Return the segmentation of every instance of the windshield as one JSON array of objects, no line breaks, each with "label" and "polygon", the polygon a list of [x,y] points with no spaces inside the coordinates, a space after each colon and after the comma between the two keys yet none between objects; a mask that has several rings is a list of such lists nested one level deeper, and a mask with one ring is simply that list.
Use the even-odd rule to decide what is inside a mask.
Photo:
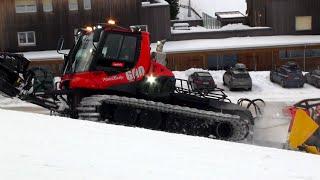
[{"label": "windshield", "polygon": [[137,49],[138,37],[130,35],[117,33],[103,33],[106,35],[101,35],[102,38],[97,42],[93,42],[94,37],[94,33],[90,33],[82,36],[77,43],[75,52],[73,56],[73,61],[70,61],[70,67],[69,64],[65,70],[69,73],[73,73],[89,71],[92,64],[95,64],[97,68],[104,69],[113,68],[113,62],[122,63],[121,68],[126,69],[124,68],[132,67],[136,61],[137,53]]},{"label": "windshield", "polygon": [[234,71],[233,74],[234,77],[237,78],[249,78],[250,76],[248,72],[246,71]]},{"label": "windshield", "polygon": [[81,43],[77,52],[75,55],[75,59],[72,65],[72,71],[75,72],[81,72],[89,70],[93,56],[92,55],[95,48],[93,42],[93,33],[90,34],[86,35],[84,35],[81,40],[80,38]]},{"label": "windshield", "polygon": [[114,60],[131,63],[135,61],[137,38],[133,36],[126,36],[122,34],[108,34],[104,45],[102,51],[102,55],[105,60]]}]

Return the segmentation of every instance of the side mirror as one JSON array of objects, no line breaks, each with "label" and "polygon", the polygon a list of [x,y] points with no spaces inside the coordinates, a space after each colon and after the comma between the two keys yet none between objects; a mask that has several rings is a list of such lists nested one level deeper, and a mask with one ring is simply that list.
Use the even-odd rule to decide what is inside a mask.
[{"label": "side mirror", "polygon": [[64,45],[64,38],[62,37],[60,37],[58,41],[57,49],[57,53],[60,54],[66,55],[60,51],[63,49]]}]

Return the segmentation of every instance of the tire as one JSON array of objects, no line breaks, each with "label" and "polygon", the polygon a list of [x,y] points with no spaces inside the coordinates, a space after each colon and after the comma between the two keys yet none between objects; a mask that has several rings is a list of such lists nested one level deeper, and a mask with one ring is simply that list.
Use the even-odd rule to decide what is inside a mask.
[{"label": "tire", "polygon": [[274,76],[270,75],[270,81],[274,83],[273,77]]},{"label": "tire", "polygon": [[320,80],[318,80],[315,84],[316,87],[319,88],[320,88]]},{"label": "tire", "polygon": [[284,80],[281,80],[281,83],[280,83],[283,88],[286,88],[286,85]]}]

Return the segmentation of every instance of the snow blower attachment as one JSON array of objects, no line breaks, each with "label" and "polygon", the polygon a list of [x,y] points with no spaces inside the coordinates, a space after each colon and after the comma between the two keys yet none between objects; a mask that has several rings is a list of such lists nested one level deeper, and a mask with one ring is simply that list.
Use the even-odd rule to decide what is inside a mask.
[{"label": "snow blower attachment", "polygon": [[[221,88],[207,94],[192,91],[189,87],[188,81],[176,79],[173,73],[166,67],[158,62],[150,52],[150,34],[137,28],[125,29],[112,24],[104,24],[79,31],[76,44],[65,57],[64,68],[58,87],[52,89],[44,85],[48,80],[48,75],[39,70],[27,71],[29,61],[19,55],[7,54],[2,54],[0,63],[1,83],[0,90],[11,97],[16,96],[23,100],[42,106],[63,116],[80,119],[131,126],[141,127],[156,130],[234,141],[240,141],[246,139],[252,128],[253,120],[251,112],[245,108],[230,102]],[[57,46],[61,49],[63,41]],[[42,73],[42,78],[36,77]],[[40,92],[47,89],[51,91]]]},{"label": "snow blower attachment", "polygon": [[304,100],[296,104],[289,108],[290,114],[291,112],[292,120],[289,129],[288,145],[290,149],[298,150],[303,151],[314,154],[320,154],[320,131],[319,127],[320,119],[320,98],[315,99],[310,99]]}]

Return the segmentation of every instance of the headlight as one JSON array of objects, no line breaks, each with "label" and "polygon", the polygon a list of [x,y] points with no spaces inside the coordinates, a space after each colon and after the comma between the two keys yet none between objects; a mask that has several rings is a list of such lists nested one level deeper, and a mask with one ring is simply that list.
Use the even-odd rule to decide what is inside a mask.
[{"label": "headlight", "polygon": [[156,82],[156,77],[152,76],[154,75],[150,75],[148,76],[147,77],[147,82],[151,85],[155,84]]}]

